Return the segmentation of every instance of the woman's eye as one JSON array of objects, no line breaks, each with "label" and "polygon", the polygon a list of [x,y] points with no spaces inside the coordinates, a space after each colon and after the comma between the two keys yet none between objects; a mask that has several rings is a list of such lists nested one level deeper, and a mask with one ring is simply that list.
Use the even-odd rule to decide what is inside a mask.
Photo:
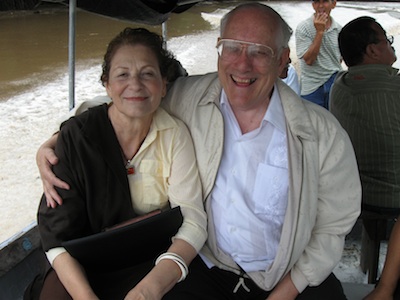
[{"label": "woman's eye", "polygon": [[154,72],[148,71],[146,72],[142,72],[141,75],[142,78],[153,78],[154,76]]}]

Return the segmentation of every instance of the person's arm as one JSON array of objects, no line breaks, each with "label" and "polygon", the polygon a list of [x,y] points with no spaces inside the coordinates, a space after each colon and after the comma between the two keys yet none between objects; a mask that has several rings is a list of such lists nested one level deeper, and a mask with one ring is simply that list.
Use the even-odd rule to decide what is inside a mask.
[{"label": "person's arm", "polygon": [[270,300],[279,300],[283,299],[288,300],[295,300],[299,293],[292,281],[291,278],[290,273],[288,273],[275,287],[267,299]]},{"label": "person's arm", "polygon": [[363,300],[393,300],[393,294],[397,286],[398,282],[400,278],[400,223],[398,219],[393,228],[388,244],[388,248],[385,262],[381,277],[375,289],[369,294]]},{"label": "person's arm", "polygon": [[[70,189],[69,185],[65,182],[56,177],[52,170],[52,166],[56,165],[58,163],[58,159],[54,152],[55,147],[58,135],[58,132],[40,146],[37,152],[36,156],[36,160],[39,171],[43,184],[44,193],[46,197],[46,201],[48,206],[53,208],[57,206],[57,205],[61,205],[63,200],[57,192],[55,188],[56,187],[63,189]],[[92,100],[83,102],[78,106],[73,109],[66,117],[65,119],[74,115],[78,115],[83,112],[90,108],[101,104],[110,102],[110,99],[107,97],[97,97]]]},{"label": "person's arm", "polygon": [[303,58],[307,65],[312,65],[315,61],[316,60],[319,53],[323,38],[326,29],[326,25],[328,21],[329,16],[325,13],[321,14],[315,14],[314,19],[314,26],[316,30],[316,34],[312,43],[308,49],[305,53],[302,58]]},{"label": "person's arm", "polygon": [[[203,245],[207,237],[206,228],[207,224],[206,215],[203,204],[201,184],[198,173],[196,159],[191,138],[189,133],[185,125],[179,121],[177,121],[181,126],[177,132],[172,138],[172,156],[172,161],[170,175],[168,179],[168,196],[171,207],[180,206],[184,219],[183,223],[178,232],[173,239],[173,242],[167,251],[177,254],[182,257],[188,267]],[[144,296],[145,299],[161,299],[178,281],[182,274],[179,267],[174,261],[167,259],[163,259],[152,269],[150,273],[129,292],[126,298],[130,300],[139,299],[134,297]]]},{"label": "person's arm", "polygon": [[41,145],[37,152],[36,159],[37,164],[43,184],[43,188],[46,198],[47,206],[54,208],[55,207],[62,204],[62,200],[55,188],[56,187],[63,189],[69,189],[69,185],[65,182],[56,177],[53,172],[52,167],[58,163],[58,158],[55,154],[55,146],[57,141],[58,133],[55,133],[51,138]]},{"label": "person's arm", "polygon": [[330,275],[341,258],[344,246],[345,237],[352,229],[361,211],[361,184],[355,154],[350,140],[347,134],[335,118],[322,108],[317,107],[314,111],[309,110],[317,135],[314,143],[318,143],[317,146],[304,141],[304,147],[303,151],[309,153],[305,158],[312,160],[312,157],[318,157],[317,165],[304,160],[305,167],[314,169],[307,178],[303,179],[315,181],[316,187],[309,189],[309,194],[301,197],[318,198],[309,202],[305,199],[300,200],[313,206],[313,219],[308,221],[312,227],[309,238],[303,252],[295,263],[290,272],[292,281],[300,293],[308,286],[318,286]]},{"label": "person's arm", "polygon": [[56,257],[52,265],[58,276],[61,282],[68,292],[73,299],[76,300],[82,299],[83,300],[97,300],[99,299],[91,288],[84,271],[80,264],[67,252],[64,252]]},{"label": "person's arm", "polygon": [[[126,295],[125,300],[143,299],[150,300],[159,300],[176,284],[182,275],[181,270],[178,266],[177,263],[169,259],[162,259],[153,269]],[[167,251],[177,254],[182,257],[186,264],[188,266],[198,253],[189,243],[179,239],[175,239],[173,243]]]}]

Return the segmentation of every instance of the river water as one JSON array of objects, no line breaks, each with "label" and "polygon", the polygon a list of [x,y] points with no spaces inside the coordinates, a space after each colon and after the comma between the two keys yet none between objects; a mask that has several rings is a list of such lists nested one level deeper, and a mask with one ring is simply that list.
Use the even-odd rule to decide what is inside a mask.
[{"label": "river water", "polygon": [[[41,183],[35,162],[36,149],[57,129],[59,121],[68,111],[68,9],[61,7],[48,9],[41,9],[34,12],[0,12],[0,55],[1,61],[0,84],[0,244],[8,239],[35,221],[37,207],[42,191]],[[215,43],[218,36],[218,28],[220,17],[238,2],[215,3],[207,2],[195,6],[182,14],[173,14],[167,22],[168,48],[172,50],[190,74],[199,74],[216,70],[217,55],[215,49]],[[76,103],[104,94],[104,89],[99,82],[102,56],[110,39],[127,26],[136,27],[142,26],[161,34],[161,26],[145,26],[129,22],[124,22],[78,10],[76,21]],[[400,43],[400,3],[374,2],[353,2],[339,1],[336,8],[332,11],[332,16],[343,25],[352,19],[362,15],[368,15],[377,19],[388,33],[396,36],[394,46],[399,49]],[[313,12],[310,1],[273,1],[268,3],[282,15],[293,29]],[[292,62],[296,65],[294,38],[290,41]],[[399,67],[400,63],[396,62],[395,66]]]}]

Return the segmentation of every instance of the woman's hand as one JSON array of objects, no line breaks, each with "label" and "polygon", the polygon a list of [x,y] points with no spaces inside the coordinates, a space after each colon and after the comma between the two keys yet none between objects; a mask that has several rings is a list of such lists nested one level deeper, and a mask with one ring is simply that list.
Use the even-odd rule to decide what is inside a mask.
[{"label": "woman's hand", "polygon": [[58,159],[54,151],[58,135],[59,134],[55,134],[39,148],[36,156],[36,160],[40,175],[43,183],[43,187],[44,193],[46,197],[47,206],[53,208],[57,206],[62,204],[62,199],[54,188],[56,187],[64,189],[69,189],[69,185],[65,182],[56,177],[52,170],[52,166],[58,164]]},{"label": "woman's hand", "polygon": [[157,288],[158,287],[153,284],[153,285],[149,282],[146,283],[142,281],[137,285],[130,291],[129,292],[124,299],[125,300],[158,300],[162,299],[162,295],[161,295],[156,292]]},{"label": "woman's hand", "polygon": [[[124,300],[161,300],[164,295],[173,288],[182,276],[181,268],[177,264],[177,263],[170,259],[162,259],[152,269],[126,296]],[[185,261],[188,266],[197,254],[196,250],[188,243],[180,239],[175,239],[174,241],[167,251],[177,254]]]}]

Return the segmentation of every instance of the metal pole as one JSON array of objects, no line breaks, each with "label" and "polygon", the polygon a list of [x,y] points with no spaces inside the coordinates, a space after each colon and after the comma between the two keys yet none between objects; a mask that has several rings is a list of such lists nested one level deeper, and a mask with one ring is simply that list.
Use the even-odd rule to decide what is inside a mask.
[{"label": "metal pole", "polygon": [[167,21],[166,21],[162,23],[162,36],[164,43],[164,48],[167,49]]},{"label": "metal pole", "polygon": [[75,29],[76,7],[76,0],[69,0],[69,48],[68,46],[69,52],[69,105],[69,109],[72,110],[75,106]]}]

